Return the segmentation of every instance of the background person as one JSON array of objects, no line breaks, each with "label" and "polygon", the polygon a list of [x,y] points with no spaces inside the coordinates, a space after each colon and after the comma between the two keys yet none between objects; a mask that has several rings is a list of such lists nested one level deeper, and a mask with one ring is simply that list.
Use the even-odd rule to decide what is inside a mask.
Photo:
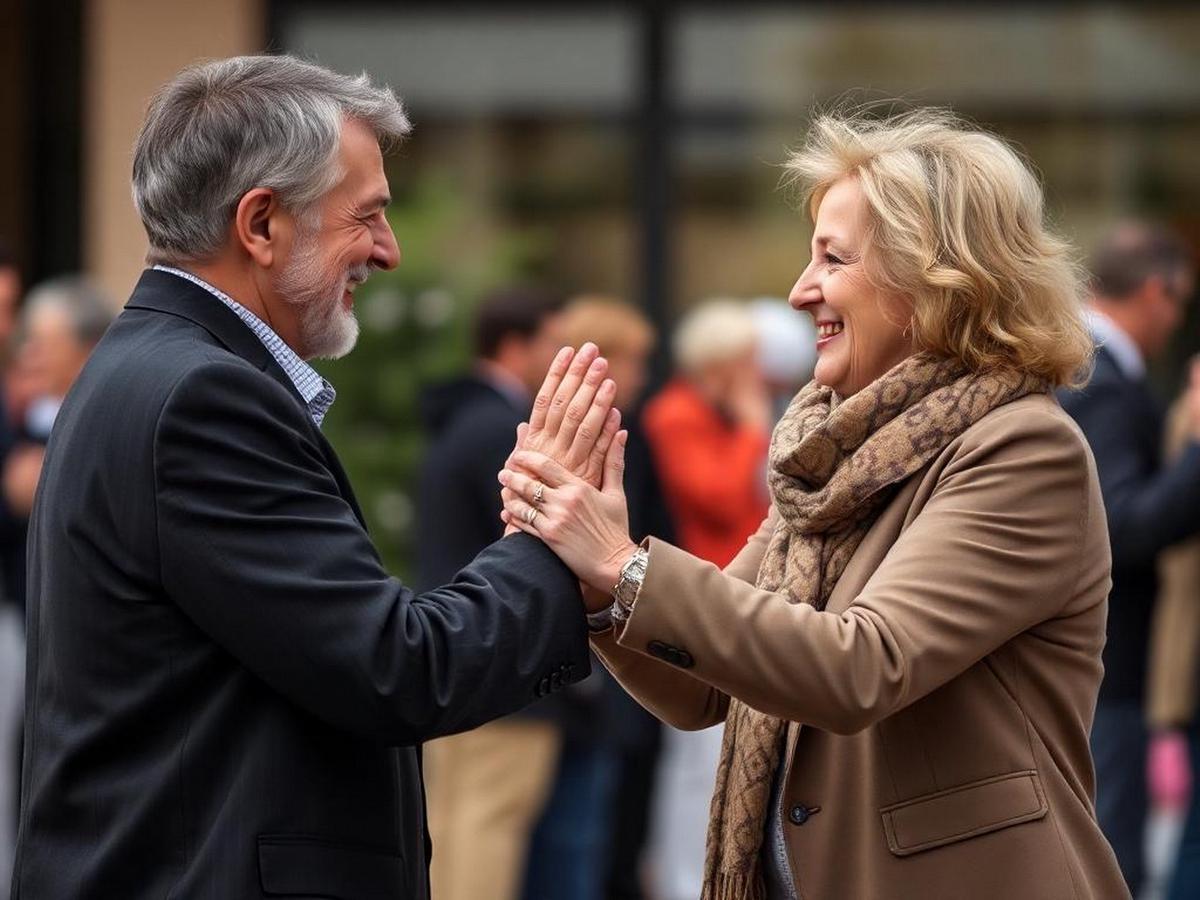
[{"label": "background person", "polygon": [[[494,476],[513,447],[517,425],[529,417],[533,396],[562,341],[561,298],[544,291],[515,287],[488,293],[476,309],[473,333],[475,360],[471,370],[460,378],[431,387],[422,398],[422,412],[429,440],[418,480],[418,587],[428,590],[450,581],[476,554],[502,537],[501,503]],[[544,698],[526,710],[461,733],[437,739],[424,748],[430,830],[435,848],[430,871],[432,895],[440,900],[472,900],[481,896],[510,900],[520,897],[522,875],[531,834],[551,791],[562,742],[563,695]]]},{"label": "background person", "polygon": [[[549,803],[539,821],[530,848],[524,891],[525,899],[620,900],[643,897],[642,868],[650,805],[655,792],[660,724],[621,689],[600,666],[587,680],[560,695],[565,706],[563,750]],[[625,481],[633,534],[654,534],[669,540],[673,532],[657,469],[640,423],[639,409],[656,338],[655,329],[639,310],[614,298],[586,294],[569,302],[561,319],[562,338],[574,347],[593,341],[608,362],[608,373],[616,385],[613,405],[621,411],[627,433]]]},{"label": "background person", "polygon": [[[1164,552],[1160,560],[1161,583],[1153,617],[1147,676],[1147,721],[1151,730],[1149,757],[1150,795],[1184,810],[1184,824],[1173,867],[1167,878],[1166,900],[1183,900],[1200,895],[1200,793],[1195,784],[1200,772],[1200,725],[1197,718],[1197,698],[1200,693],[1200,537],[1194,536]],[[1170,416],[1167,441],[1168,465],[1193,441],[1190,423],[1196,413],[1187,406],[1200,400],[1200,362],[1192,361],[1188,388]]]},{"label": "background person", "polygon": [[1116,227],[1099,241],[1090,258],[1091,296],[1089,322],[1097,348],[1091,377],[1082,390],[1060,392],[1061,404],[1080,426],[1095,456],[1106,512],[1113,568],[1102,681],[1091,739],[1097,777],[1096,815],[1116,854],[1130,889],[1136,897],[1145,878],[1144,849],[1148,799],[1146,778],[1148,733],[1146,726],[1147,657],[1154,604],[1159,591],[1158,564],[1161,552],[1200,530],[1200,384],[1189,385],[1186,401],[1188,437],[1172,464],[1163,464],[1164,410],[1148,385],[1145,364],[1162,353],[1182,321],[1185,304],[1194,287],[1194,264],[1183,240],[1159,224],[1129,222]]},{"label": "background person", "polygon": [[[663,480],[664,496],[677,526],[679,546],[701,558],[725,566],[760,524],[768,509],[765,474],[767,446],[773,416],[772,399],[760,367],[761,342],[759,325],[747,303],[719,299],[701,303],[680,320],[672,340],[676,376],[648,403],[642,420]],[[721,734],[719,727],[696,732],[667,728],[664,733],[652,822],[655,892],[664,900],[692,900],[702,887],[702,857],[708,808],[720,752]]]},{"label": "background person", "polygon": [[1067,245],[1046,229],[1038,183],[1018,155],[996,137],[968,129],[946,112],[919,110],[886,120],[835,116],[818,117],[790,167],[811,191],[815,222],[811,261],[792,291],[791,305],[813,315],[819,339],[815,381],[800,392],[773,434],[771,457],[772,516],[726,571],[652,538],[640,549],[627,536],[617,439],[600,492],[544,453],[518,449],[502,476],[510,524],[540,534],[591,588],[594,630],[593,644],[622,683],[666,720],[693,729],[725,720],[725,738],[712,808],[704,900],[806,897],[972,898],[1127,896],[1115,858],[1094,819],[1087,732],[1100,679],[1110,561],[1099,483],[1087,445],[1048,391],[1077,377],[1091,350],[1080,309],[1081,286]]},{"label": "background person", "polygon": [[19,320],[15,329],[4,325],[0,331],[14,340],[16,348],[12,362],[25,384],[28,397],[19,410],[22,421],[4,424],[2,499],[0,503],[0,572],[4,594],[0,602],[0,724],[0,757],[5,767],[0,780],[0,895],[7,898],[11,881],[11,849],[15,838],[22,706],[24,678],[24,615],[26,586],[26,531],[41,470],[45,443],[62,400],[112,319],[114,306],[106,296],[79,276],[61,276],[33,287],[19,312],[15,301],[0,304],[0,317],[10,312]]}]

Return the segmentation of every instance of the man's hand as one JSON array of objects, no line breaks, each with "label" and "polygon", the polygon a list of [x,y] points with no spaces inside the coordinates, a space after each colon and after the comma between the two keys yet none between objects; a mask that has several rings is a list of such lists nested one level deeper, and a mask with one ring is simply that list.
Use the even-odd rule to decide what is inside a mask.
[{"label": "man's hand", "polygon": [[7,504],[16,515],[24,517],[31,513],[44,457],[44,446],[33,444],[19,445],[10,452],[4,463],[2,485]]},{"label": "man's hand", "polygon": [[1193,441],[1200,441],[1200,357],[1195,357],[1191,361],[1189,370],[1190,374],[1188,386],[1185,391],[1184,401],[1188,426],[1188,433]]},{"label": "man's hand", "polygon": [[616,384],[605,376],[608,366],[595,344],[587,342],[575,353],[569,348],[563,348],[555,358],[535,399],[528,427],[519,430],[517,448],[543,453],[595,487],[600,487],[605,456],[620,423],[620,413],[612,407]]},{"label": "man's hand", "polygon": [[1147,776],[1149,793],[1156,806],[1177,810],[1185,807],[1192,788],[1194,774],[1190,770],[1187,736],[1180,730],[1164,730],[1155,733],[1151,739],[1147,757]]}]

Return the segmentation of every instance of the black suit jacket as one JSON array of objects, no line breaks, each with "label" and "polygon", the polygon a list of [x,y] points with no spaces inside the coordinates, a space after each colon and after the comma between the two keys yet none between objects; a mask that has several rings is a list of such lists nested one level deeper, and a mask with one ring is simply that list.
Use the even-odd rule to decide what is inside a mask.
[{"label": "black suit jacket", "polygon": [[168,273],[149,271],[89,362],[64,405],[51,438],[30,531],[29,676],[21,823],[14,884],[18,900],[303,897],[385,900],[427,897],[427,850],[418,744],[425,739],[472,727],[586,676],[590,664],[577,580],[541,543],[522,535],[495,543],[443,587],[416,596],[382,569],[340,465],[282,370],[239,318],[207,292]]},{"label": "black suit jacket", "polygon": [[1192,442],[1175,465],[1164,467],[1162,463],[1163,410],[1143,379],[1127,378],[1109,351],[1102,347],[1097,350],[1093,375],[1084,390],[1059,392],[1060,401],[1085,434],[1096,461],[1109,527],[1113,564],[1107,640],[1103,656],[1106,674],[1100,690],[1100,702],[1143,702],[1150,626],[1158,585],[1156,565],[1160,551],[1200,530],[1200,444]]}]

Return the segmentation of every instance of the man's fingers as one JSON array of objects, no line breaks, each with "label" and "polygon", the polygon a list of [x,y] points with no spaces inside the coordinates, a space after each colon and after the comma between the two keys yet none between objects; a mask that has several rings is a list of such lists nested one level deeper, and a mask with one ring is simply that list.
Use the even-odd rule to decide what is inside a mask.
[{"label": "man's fingers", "polygon": [[601,490],[605,493],[619,493],[623,491],[623,477],[625,466],[625,448],[628,437],[628,431],[621,430],[614,439],[605,457]]},{"label": "man's fingers", "polygon": [[[583,383],[586,374],[600,352],[594,343],[588,342],[583,344],[575,355],[548,403],[545,411],[542,429],[553,435],[557,433],[570,403]],[[531,425],[535,424],[532,417]]]},{"label": "man's fingers", "polygon": [[546,415],[553,398],[575,355],[573,347],[563,347],[557,353],[535,398],[531,415],[530,424],[535,430],[540,429],[544,426]]},{"label": "man's fingers", "polygon": [[621,412],[614,406],[608,413],[601,433],[589,455],[586,470],[586,479],[598,486],[601,482],[601,476],[606,456],[621,423]]},{"label": "man's fingers", "polygon": [[[575,432],[568,449],[564,455],[560,455],[570,470],[579,472],[604,429],[616,392],[615,383],[610,379],[605,379],[596,391],[591,404]],[[564,426],[556,444],[563,444],[566,430]]]},{"label": "man's fingers", "polygon": [[[584,422],[605,379],[608,365],[607,360],[599,356],[590,364],[573,396],[569,399],[556,433],[548,430],[548,435],[554,436],[554,449],[551,455],[558,459],[567,459],[575,437]],[[595,437],[595,431],[588,443]]]}]

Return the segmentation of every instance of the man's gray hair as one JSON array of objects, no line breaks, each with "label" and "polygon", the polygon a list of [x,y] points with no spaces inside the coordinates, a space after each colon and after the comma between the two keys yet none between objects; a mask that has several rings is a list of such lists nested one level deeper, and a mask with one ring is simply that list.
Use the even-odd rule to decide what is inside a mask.
[{"label": "man's gray hair", "polygon": [[67,313],[74,336],[82,345],[91,346],[98,342],[115,317],[115,305],[106,294],[81,275],[63,275],[42,282],[31,289],[21,310],[22,322],[26,323],[39,310],[46,307],[60,307]]},{"label": "man's gray hair", "polygon": [[133,199],[149,238],[151,263],[210,258],[220,248],[241,196],[257,186],[275,191],[284,207],[301,218],[309,217],[312,207],[342,176],[337,160],[343,120],[354,118],[372,129],[385,152],[412,130],[402,104],[389,87],[375,87],[365,73],[352,78],[290,56],[239,56],[190,66],[161,88],[151,102],[134,148]]}]

